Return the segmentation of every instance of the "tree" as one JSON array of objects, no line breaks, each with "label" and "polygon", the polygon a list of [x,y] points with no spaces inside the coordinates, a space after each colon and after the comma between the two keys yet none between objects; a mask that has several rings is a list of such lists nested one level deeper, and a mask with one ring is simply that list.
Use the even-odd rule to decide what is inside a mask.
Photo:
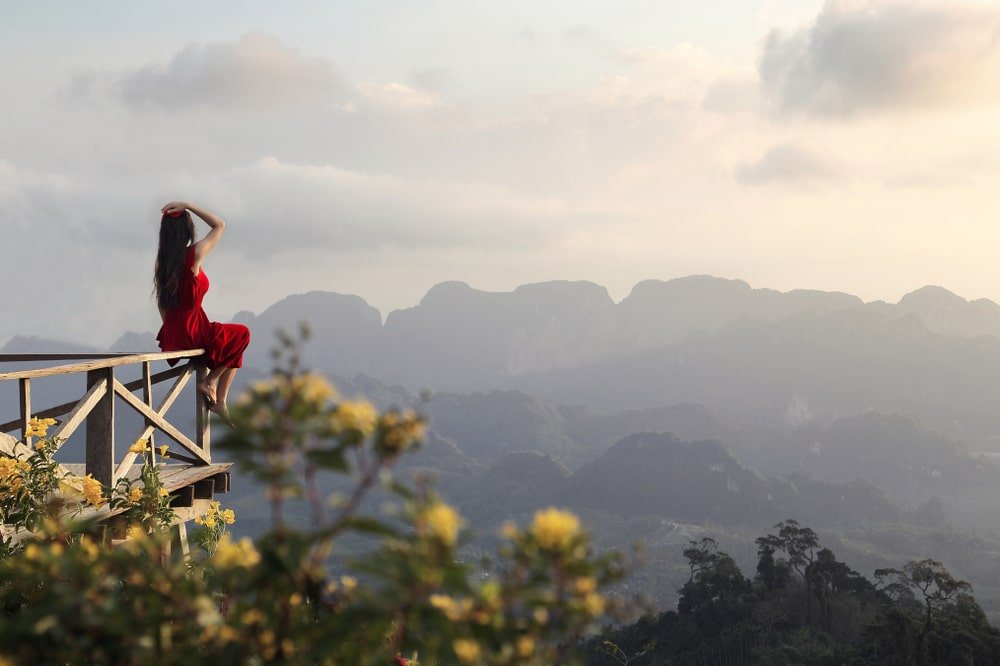
[{"label": "tree", "polygon": [[[805,527],[800,527],[798,522],[792,519],[788,519],[774,526],[778,534],[769,534],[756,540],[758,547],[758,557],[762,559],[772,557],[775,552],[780,551],[786,554],[788,564],[799,576],[803,580],[806,608],[805,624],[811,624],[812,596],[811,566],[815,560],[818,546],[818,537],[812,529]],[[762,567],[758,564],[758,571]]]},{"label": "tree", "polygon": [[968,582],[955,579],[940,562],[930,559],[909,561],[901,570],[889,568],[876,570],[875,575],[877,582],[891,598],[905,600],[907,596],[921,602],[923,621],[921,629],[917,636],[916,654],[918,663],[922,666],[927,663],[926,644],[928,636],[934,626],[935,616],[961,599],[971,597],[972,587]]}]

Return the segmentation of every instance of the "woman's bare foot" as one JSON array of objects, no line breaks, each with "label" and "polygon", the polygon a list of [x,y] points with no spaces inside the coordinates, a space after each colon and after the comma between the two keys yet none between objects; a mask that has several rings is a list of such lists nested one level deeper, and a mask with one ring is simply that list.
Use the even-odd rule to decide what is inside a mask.
[{"label": "woman's bare foot", "polygon": [[223,402],[215,402],[209,407],[209,411],[216,413],[227,425],[232,425],[229,414],[227,404]]},{"label": "woman's bare foot", "polygon": [[197,389],[205,398],[209,404],[209,409],[216,411],[212,408],[217,404],[216,397],[216,389],[215,385],[204,382],[199,382],[197,385]]}]

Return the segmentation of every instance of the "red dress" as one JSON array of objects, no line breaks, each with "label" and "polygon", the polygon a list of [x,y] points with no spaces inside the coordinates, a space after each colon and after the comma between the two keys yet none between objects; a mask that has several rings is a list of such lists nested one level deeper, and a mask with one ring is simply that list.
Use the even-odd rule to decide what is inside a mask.
[{"label": "red dress", "polygon": [[[239,324],[210,322],[202,307],[202,301],[209,287],[209,280],[202,269],[196,277],[191,270],[195,259],[194,247],[189,245],[177,292],[177,306],[165,312],[162,326],[156,337],[162,351],[173,351],[200,348],[205,350],[204,361],[209,368],[223,367],[238,368],[242,367],[243,353],[249,345],[250,333],[246,326]],[[178,361],[169,360],[171,366]]]}]

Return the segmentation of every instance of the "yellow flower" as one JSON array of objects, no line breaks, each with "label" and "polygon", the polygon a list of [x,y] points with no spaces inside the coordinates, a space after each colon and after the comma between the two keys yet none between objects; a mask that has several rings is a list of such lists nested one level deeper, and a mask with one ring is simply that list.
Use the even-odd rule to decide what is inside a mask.
[{"label": "yellow flower", "polygon": [[85,536],[80,540],[80,546],[86,555],[88,559],[92,561],[96,559],[99,553],[99,548],[92,538]]},{"label": "yellow flower", "polygon": [[139,438],[132,444],[128,450],[129,453],[141,454],[144,453],[149,443],[148,438]]},{"label": "yellow flower", "polygon": [[231,525],[235,523],[235,512],[231,509],[226,509],[221,512],[220,515],[222,519],[227,525]]},{"label": "yellow flower", "polygon": [[357,586],[357,581],[354,577],[350,576],[341,576],[340,582],[346,593],[349,593],[354,590]]},{"label": "yellow flower", "polygon": [[0,457],[0,480],[4,480],[15,473],[16,469],[16,461],[12,458],[4,456],[5,457]]},{"label": "yellow flower", "polygon": [[536,623],[541,624],[546,624],[549,619],[549,613],[547,609],[543,607],[536,607],[533,612],[533,617]]},{"label": "yellow flower", "polygon": [[449,595],[431,594],[428,599],[431,606],[443,611],[448,608],[449,608],[454,604],[454,600]]},{"label": "yellow flower", "polygon": [[472,599],[466,598],[458,600],[446,595],[432,594],[428,600],[431,605],[439,610],[452,622],[459,622],[464,620],[471,611],[474,605]]},{"label": "yellow flower", "polygon": [[377,418],[377,413],[374,406],[368,401],[362,400],[358,401],[344,401],[338,404],[336,411],[336,421],[340,428],[347,430],[357,430],[367,436],[373,432]]},{"label": "yellow flower", "polygon": [[229,625],[222,625],[218,630],[218,637],[221,642],[226,643],[236,641],[239,637],[238,632]]},{"label": "yellow flower", "polygon": [[129,501],[133,503],[137,502],[141,499],[142,495],[142,489],[138,487],[134,487],[130,489],[129,497]]},{"label": "yellow flower", "polygon": [[555,549],[566,547],[572,539],[578,535],[580,527],[579,519],[572,513],[554,508],[549,508],[535,513],[531,528],[531,532],[539,544],[544,548]]},{"label": "yellow flower", "polygon": [[194,522],[198,525],[203,525],[204,523],[204,518],[201,516],[197,516],[194,518]]},{"label": "yellow flower", "polygon": [[87,503],[97,507],[101,506],[105,501],[102,495],[102,486],[100,482],[92,477],[93,476],[89,474],[82,479],[82,492]]},{"label": "yellow flower", "polygon": [[83,486],[82,481],[79,477],[73,476],[65,476],[59,480],[58,484],[59,490],[64,496],[78,500],[83,498]]},{"label": "yellow flower", "polygon": [[204,518],[203,523],[207,528],[212,528],[216,527],[217,522],[215,517],[212,515],[208,515]]},{"label": "yellow flower", "polygon": [[525,658],[531,655],[534,651],[535,647],[535,640],[529,636],[522,636],[517,639],[516,646],[516,653],[518,657]]},{"label": "yellow flower", "polygon": [[591,592],[586,595],[583,600],[584,607],[588,613],[594,616],[600,615],[604,612],[605,606],[605,600],[601,595],[595,592]]},{"label": "yellow flower", "polygon": [[257,565],[260,560],[260,556],[250,539],[245,537],[235,544],[229,534],[224,534],[218,543],[212,561],[220,568],[230,568],[238,566],[249,567]]},{"label": "yellow flower", "polygon": [[324,377],[315,373],[306,373],[296,377],[292,381],[292,388],[300,393],[303,399],[307,402],[317,405],[322,405],[330,400],[334,399],[337,395],[336,391]]},{"label": "yellow flower", "polygon": [[480,596],[487,605],[498,605],[501,594],[501,586],[495,581],[487,581],[482,586],[480,590]]},{"label": "yellow flower", "polygon": [[593,577],[586,576],[588,577],[581,577],[576,579],[574,583],[574,590],[577,595],[586,595],[595,591],[597,586],[596,581]]},{"label": "yellow flower", "polygon": [[160,486],[159,491],[159,496],[162,497],[166,497],[169,495],[169,491],[165,488]]},{"label": "yellow flower", "polygon": [[160,454],[160,456],[165,458],[169,457],[168,452],[168,445],[162,445],[158,447],[157,447]]},{"label": "yellow flower", "polygon": [[259,624],[263,624],[266,618],[264,613],[254,607],[253,609],[248,610],[243,614],[242,619],[243,624],[248,625]]},{"label": "yellow flower", "polygon": [[509,520],[504,522],[501,528],[501,534],[505,539],[514,540],[520,536],[520,532],[516,524],[512,521]]},{"label": "yellow flower", "polygon": [[0,486],[6,486],[6,490],[10,492],[16,492],[20,490],[23,484],[23,474],[30,466],[26,465],[23,461],[18,461],[9,457],[0,457]]},{"label": "yellow flower", "polygon": [[456,510],[444,502],[436,502],[423,512],[422,517],[431,533],[446,545],[451,546],[455,544],[459,530],[465,523]]},{"label": "yellow flower", "polygon": [[144,541],[148,535],[145,529],[138,525],[130,525],[126,532],[126,538],[128,541],[139,542]]},{"label": "yellow flower", "polygon": [[25,434],[26,437],[45,437],[47,433],[47,429],[58,422],[52,418],[39,419],[36,417],[32,417],[29,421]]},{"label": "yellow flower", "polygon": [[469,639],[455,639],[452,646],[454,651],[460,662],[467,664],[471,664],[479,659],[481,654],[481,650],[480,646],[476,641]]}]

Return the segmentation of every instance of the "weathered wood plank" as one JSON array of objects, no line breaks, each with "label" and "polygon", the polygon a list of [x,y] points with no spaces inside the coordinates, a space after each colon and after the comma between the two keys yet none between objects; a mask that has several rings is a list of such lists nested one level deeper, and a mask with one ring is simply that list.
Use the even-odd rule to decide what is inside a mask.
[{"label": "weathered wood plank", "polygon": [[[115,485],[114,473],[114,390],[106,390],[90,411],[86,421],[86,472],[110,489]],[[113,368],[108,367],[87,371],[88,389],[103,383],[110,389],[116,385]]]},{"label": "weathered wood plank", "polygon": [[[39,418],[52,418],[64,415],[69,412],[78,404],[79,400],[74,400],[66,403],[39,411],[33,415]],[[188,370],[188,364],[186,364],[152,375],[151,380],[154,385],[181,375]],[[0,425],[0,432],[9,432],[14,429],[20,427],[20,418],[1,424]],[[142,387],[143,381],[141,379],[124,384],[130,391],[134,391]]]},{"label": "weathered wood plank", "polygon": [[80,400],[75,404],[68,417],[60,423],[52,434],[53,438],[58,438],[63,441],[67,440],[87,417],[100,400],[104,398],[108,390],[108,384],[104,379],[99,377],[91,385],[88,373],[88,390]]},{"label": "weathered wood plank", "polygon": [[[153,385],[151,373],[151,362],[147,361],[142,363],[142,380],[143,401],[152,408],[152,387]],[[152,432],[149,433],[149,442],[151,446],[155,448],[155,440]],[[145,425],[147,427],[151,424],[146,418]]]},{"label": "weathered wood plank", "polygon": [[[210,414],[202,394],[196,390],[195,392],[196,408],[196,442],[203,452],[206,459],[210,461],[211,457],[210,447],[211,439],[210,422],[211,424]],[[198,384],[204,381],[209,373],[208,369],[203,365],[198,364],[196,372],[196,379]]]},{"label": "weathered wood plank", "polygon": [[81,363],[28,370],[0,373],[0,381],[27,378],[33,378],[94,371],[94,370],[110,368],[147,361],[165,360],[197,357],[205,352],[201,349],[181,351],[137,354],[125,356],[118,356]]},{"label": "weathered wood plank", "polygon": [[122,398],[126,403],[141,415],[145,417],[158,429],[183,447],[204,464],[212,463],[203,453],[197,445],[179,430],[151,408],[137,398],[117,380],[112,380],[115,394]]},{"label": "weathered wood plank", "polygon": [[[232,467],[232,463],[214,463],[210,465],[193,465],[169,463],[162,463],[157,465],[161,483],[168,491],[173,491],[182,486],[192,484],[202,479],[215,477],[222,474],[227,474]],[[77,463],[69,463],[65,465],[69,473],[79,476],[85,475],[85,465]],[[139,468],[130,471],[128,477],[134,480],[139,478]],[[218,483],[216,483],[217,493],[220,492]]]},{"label": "weathered wood plank", "polygon": [[185,562],[190,559],[190,550],[186,525],[186,522],[182,521],[178,521],[176,525],[181,556]]},{"label": "weathered wood plank", "polygon": [[212,499],[214,496],[214,482],[212,477],[200,480],[194,483],[194,499]]},{"label": "weathered wood plank", "polygon": [[214,484],[214,491],[217,493],[228,493],[230,489],[230,473],[227,471],[218,474],[212,477]]},{"label": "weathered wood plank", "polygon": [[160,467],[161,471],[160,476],[162,484],[170,490],[176,489],[178,487],[192,484],[203,479],[212,478],[222,474],[228,474],[233,463],[218,463],[210,465],[164,465]]},{"label": "weathered wood plank", "polygon": [[176,507],[191,507],[195,499],[194,494],[194,485],[188,485],[186,486],[182,486],[171,493],[171,500],[170,504],[171,508]]},{"label": "weathered wood plank", "polygon": [[145,353],[146,352],[109,352],[107,353],[46,353],[24,354],[0,354],[0,362],[35,362],[52,361],[100,359],[115,358]]},{"label": "weathered wood plank", "polygon": [[[160,416],[164,416],[179,396],[184,387],[189,380],[191,375],[192,365],[189,363],[184,366],[168,371],[174,375],[180,375],[164,397],[156,411]],[[121,478],[133,465],[138,454],[127,452],[123,460],[116,469],[115,478]],[[133,441],[149,437],[151,442],[155,425],[147,425],[144,429]],[[133,383],[123,385],[128,391],[136,390],[131,387]],[[155,463],[156,453],[154,448],[153,457]]]}]

